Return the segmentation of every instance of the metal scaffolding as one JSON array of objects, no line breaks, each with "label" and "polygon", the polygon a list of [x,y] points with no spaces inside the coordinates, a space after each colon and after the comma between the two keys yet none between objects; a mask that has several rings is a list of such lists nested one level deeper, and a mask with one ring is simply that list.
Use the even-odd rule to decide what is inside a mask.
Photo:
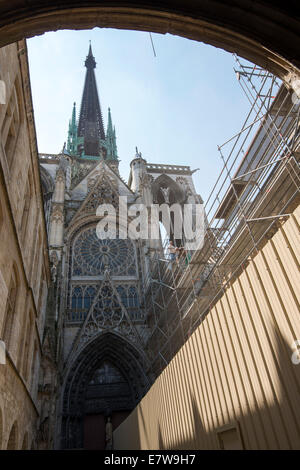
[{"label": "metal scaffolding", "polygon": [[234,70],[240,86],[250,104],[250,109],[240,131],[227,141],[218,147],[222,167],[216,182],[205,204],[206,228],[204,244],[201,250],[190,252],[177,261],[171,261],[165,253],[168,240],[164,241],[162,249],[151,256],[145,296],[148,326],[151,332],[147,342],[147,351],[152,362],[151,370],[155,377],[161,372],[222,295],[227,287],[245,268],[250,258],[256,254],[264,243],[278,228],[281,222],[289,216],[300,195],[299,146],[300,141],[299,130],[300,105],[291,92],[273,75],[260,67],[243,64],[238,57],[234,55],[236,66]]}]

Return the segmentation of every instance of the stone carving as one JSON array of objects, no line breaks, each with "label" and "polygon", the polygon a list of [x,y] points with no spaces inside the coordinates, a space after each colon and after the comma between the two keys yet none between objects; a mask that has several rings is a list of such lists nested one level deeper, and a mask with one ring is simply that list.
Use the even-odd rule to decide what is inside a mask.
[{"label": "stone carving", "polygon": [[56,282],[57,271],[57,267],[59,260],[58,256],[56,251],[52,250],[50,254],[51,275],[51,278],[54,283]]},{"label": "stone carving", "polygon": [[142,158],[142,153],[137,151],[139,150],[138,149],[136,145],[136,158]]},{"label": "stone carving", "polygon": [[152,175],[145,173],[143,173],[140,177],[140,191],[143,188],[151,188],[151,185],[154,179]]},{"label": "stone carving", "polygon": [[110,280],[106,279],[101,285],[88,316],[81,339],[82,343],[88,341],[96,334],[105,329],[110,329],[115,328],[120,324],[124,317],[125,311],[124,307],[121,303],[117,292]]},{"label": "stone carving", "polygon": [[77,162],[74,162],[72,166],[72,180],[71,189],[75,189],[74,188],[91,170],[93,166],[97,165],[97,163],[95,164],[96,163],[81,164]]},{"label": "stone carving", "polygon": [[52,205],[51,222],[56,221],[63,222],[64,216],[64,209],[63,204],[57,203],[53,203]]},{"label": "stone carving", "polygon": [[165,203],[169,204],[170,202],[169,198],[170,194],[170,189],[169,187],[165,188],[164,187],[160,187],[160,189],[163,195],[165,202]]},{"label": "stone carving", "polygon": [[56,282],[57,270],[57,268],[54,264],[51,268],[51,278],[54,284]]},{"label": "stone carving", "polygon": [[181,176],[176,178],[176,182],[181,186],[187,196],[192,195],[192,192],[189,185],[187,179]]},{"label": "stone carving", "polygon": [[91,212],[95,213],[97,208],[101,204],[107,203],[112,205],[117,208],[119,202],[117,189],[114,186],[114,182],[106,177],[102,177],[97,184],[91,187],[88,197],[85,202],[84,206],[84,212]]}]

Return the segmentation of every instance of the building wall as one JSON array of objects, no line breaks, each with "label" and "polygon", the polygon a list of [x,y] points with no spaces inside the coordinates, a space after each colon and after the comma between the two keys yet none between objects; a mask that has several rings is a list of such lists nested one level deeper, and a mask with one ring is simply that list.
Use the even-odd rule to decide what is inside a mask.
[{"label": "building wall", "polygon": [[298,264],[300,257],[299,229],[300,219],[300,207],[298,207],[259,252],[249,262],[240,275],[225,291],[222,297],[213,307],[200,325],[162,373],[142,401],[114,433],[114,449],[121,449],[280,449],[300,449],[300,404],[299,399],[300,377],[300,365],[292,363],[292,354],[296,351],[295,340],[300,339],[299,305],[300,288]]},{"label": "building wall", "polygon": [[40,182],[28,67],[26,45],[24,40],[0,49],[0,79],[4,81],[6,86],[6,103],[0,105],[0,330],[0,339],[5,341],[6,349],[6,364],[0,364],[0,449],[30,447],[34,441],[39,418],[40,406],[38,399],[38,386],[42,353],[42,344],[48,286],[50,281],[47,248],[47,242]]}]

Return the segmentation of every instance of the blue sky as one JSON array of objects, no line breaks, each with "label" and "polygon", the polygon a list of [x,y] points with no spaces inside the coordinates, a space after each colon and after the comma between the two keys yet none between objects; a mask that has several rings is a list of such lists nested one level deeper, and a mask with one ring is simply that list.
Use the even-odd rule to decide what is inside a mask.
[{"label": "blue sky", "polygon": [[97,64],[96,75],[105,128],[107,124],[107,108],[111,108],[113,123],[116,128],[118,152],[120,160],[120,173],[127,180],[129,173],[129,163],[134,158],[136,145],[148,162],[189,165],[192,169],[201,168],[194,175],[195,186],[205,202],[221,169],[221,160],[216,147],[238,132],[249,109],[249,105],[236,79],[233,69],[235,62],[232,55],[220,49],[180,37],[169,35],[152,34],[156,55],[153,54],[149,33],[143,32],[96,28],[92,30],[51,32],[28,40],[30,71],[39,153],[58,153],[67,139],[68,124],[74,100],[79,111],[85,75],[84,62],[87,54],[90,40]]}]

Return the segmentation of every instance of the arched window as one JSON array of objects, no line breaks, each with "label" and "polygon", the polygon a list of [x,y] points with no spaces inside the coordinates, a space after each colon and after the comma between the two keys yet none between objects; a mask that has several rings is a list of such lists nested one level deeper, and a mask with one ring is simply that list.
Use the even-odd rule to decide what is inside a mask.
[{"label": "arched window", "polygon": [[81,320],[85,319],[90,308],[92,304],[97,291],[97,286],[93,285],[76,285],[72,287],[72,295],[70,303],[70,307],[72,313],[70,318],[75,321],[77,320]]},{"label": "arched window", "polygon": [[21,225],[21,236],[22,242],[23,244],[26,240],[27,230],[30,211],[32,192],[32,183],[30,174],[28,174],[28,178],[26,187],[26,191],[24,197],[24,203],[22,216]]},{"label": "arched window", "polygon": [[17,272],[15,267],[13,267],[9,288],[6,306],[2,336],[6,346],[6,349],[9,350],[11,346],[13,327],[15,317],[16,313],[17,302],[18,290],[18,279]]},{"label": "arched window", "polygon": [[25,338],[24,342],[23,359],[22,372],[25,379],[26,380],[28,380],[28,376],[30,360],[30,347],[33,330],[33,316],[31,311],[30,310],[27,320],[27,327],[25,331]]},{"label": "arched window", "polygon": [[133,286],[129,288],[128,293],[128,301],[129,307],[138,307],[138,298],[137,291],[136,287]]},{"label": "arched window", "polygon": [[122,286],[117,286],[117,291],[120,297],[122,304],[126,307],[128,307],[128,299],[126,289]]},{"label": "arched window", "polygon": [[40,275],[42,260],[42,238],[41,229],[39,226],[37,240],[35,248],[34,257],[34,262],[32,280],[32,285],[36,296],[38,295],[40,283],[41,282]]},{"label": "arched window", "polygon": [[82,309],[82,303],[83,297],[82,292],[82,288],[81,286],[77,286],[73,289],[72,298],[72,309],[77,309],[75,310]]},{"label": "arched window", "polygon": [[35,339],[34,344],[34,346],[32,355],[31,370],[31,392],[33,399],[35,399],[37,390],[38,378],[37,373],[39,369],[39,362],[38,349],[37,342]]},{"label": "arched window", "polygon": [[19,77],[17,77],[11,92],[7,105],[4,118],[1,129],[1,134],[3,147],[6,155],[7,162],[10,168],[12,165],[14,152],[20,128],[20,124],[22,119],[22,96],[20,82]]},{"label": "arched window", "polygon": [[85,289],[84,298],[84,308],[88,310],[91,306],[96,293],[96,288],[91,286],[89,286]]},{"label": "arched window", "polygon": [[39,316],[41,313],[43,306],[44,295],[45,279],[45,270],[43,265],[42,267],[42,271],[41,275],[39,292],[38,296],[37,315]]},{"label": "arched window", "polygon": [[52,178],[48,171],[42,166],[40,166],[40,172],[42,188],[44,205],[44,210],[47,229],[47,233],[49,233],[50,216],[51,210],[51,202],[54,189],[54,183]]}]

